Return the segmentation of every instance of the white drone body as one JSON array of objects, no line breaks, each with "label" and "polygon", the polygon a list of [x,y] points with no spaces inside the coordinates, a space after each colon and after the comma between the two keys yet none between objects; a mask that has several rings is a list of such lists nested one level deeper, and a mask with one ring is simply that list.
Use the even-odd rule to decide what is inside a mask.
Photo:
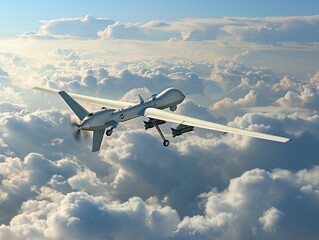
[{"label": "white drone body", "polygon": [[[173,137],[181,135],[187,132],[193,131],[194,127],[202,128],[227,133],[232,133],[279,142],[288,142],[290,139],[283,137],[246,130],[232,127],[187,116],[162,110],[168,108],[172,111],[177,110],[177,105],[183,102],[185,96],[180,90],[173,88],[169,88],[163,91],[159,95],[154,94],[150,99],[145,100],[139,95],[140,103],[133,103],[108,99],[104,99],[71,93],[69,94],[64,91],[60,91],[38,87],[34,89],[45,91],[51,93],[59,93],[60,95],[81,121],[79,124],[76,124],[78,134],[82,131],[93,131],[93,139],[92,152],[99,151],[103,139],[104,133],[107,128],[106,135],[111,136],[113,130],[120,123],[139,117],[148,117],[149,121],[144,121],[145,125],[145,129],[155,127],[163,140],[163,144],[166,148],[170,143],[164,136],[158,125],[168,122],[180,124],[176,129],[172,128]],[[87,101],[103,105],[102,109],[90,113],[78,103],[75,99]]]}]

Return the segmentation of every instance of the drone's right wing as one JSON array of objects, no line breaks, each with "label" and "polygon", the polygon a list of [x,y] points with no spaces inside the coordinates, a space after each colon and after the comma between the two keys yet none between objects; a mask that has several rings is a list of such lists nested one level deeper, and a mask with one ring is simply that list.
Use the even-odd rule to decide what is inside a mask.
[{"label": "drone's right wing", "polygon": [[207,121],[196,118],[191,117],[158,109],[152,108],[147,108],[144,112],[145,117],[157,119],[170,122],[196,127],[227,133],[231,133],[257,138],[274,141],[281,142],[286,142],[290,140],[289,138],[268,134],[237,128],[225,125]]}]

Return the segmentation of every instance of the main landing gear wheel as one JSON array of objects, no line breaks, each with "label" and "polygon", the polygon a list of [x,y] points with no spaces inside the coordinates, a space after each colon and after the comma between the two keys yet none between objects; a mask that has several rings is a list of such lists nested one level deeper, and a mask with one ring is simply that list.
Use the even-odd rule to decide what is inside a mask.
[{"label": "main landing gear wheel", "polygon": [[109,136],[113,135],[112,134],[112,131],[114,130],[110,129],[106,131],[106,135]]},{"label": "main landing gear wheel", "polygon": [[161,137],[163,141],[163,146],[165,147],[169,146],[169,141],[165,139],[164,135],[163,134],[158,125],[159,124],[154,123],[154,125]]}]

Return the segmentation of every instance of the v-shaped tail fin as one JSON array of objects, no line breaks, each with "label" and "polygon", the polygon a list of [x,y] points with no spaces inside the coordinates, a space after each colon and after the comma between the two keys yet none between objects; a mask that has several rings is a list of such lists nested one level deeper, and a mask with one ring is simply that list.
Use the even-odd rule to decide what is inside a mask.
[{"label": "v-shaped tail fin", "polygon": [[64,91],[59,91],[59,93],[60,95],[72,110],[78,117],[81,121],[84,118],[88,115],[88,111],[83,107],[76,101],[67,93]]},{"label": "v-shaped tail fin", "polygon": [[92,152],[96,152],[100,150],[100,148],[103,138],[105,129],[101,130],[97,130],[93,131],[93,137]]}]

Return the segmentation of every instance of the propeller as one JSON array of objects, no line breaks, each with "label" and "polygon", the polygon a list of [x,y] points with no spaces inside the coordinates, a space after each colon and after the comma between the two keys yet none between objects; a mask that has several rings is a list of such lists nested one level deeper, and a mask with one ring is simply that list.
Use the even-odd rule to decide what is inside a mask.
[{"label": "propeller", "polygon": [[83,130],[79,129],[80,124],[81,124],[79,120],[80,119],[72,119],[71,122],[72,133],[74,138],[77,142],[81,142],[83,139],[87,139],[90,135],[88,131]]}]

